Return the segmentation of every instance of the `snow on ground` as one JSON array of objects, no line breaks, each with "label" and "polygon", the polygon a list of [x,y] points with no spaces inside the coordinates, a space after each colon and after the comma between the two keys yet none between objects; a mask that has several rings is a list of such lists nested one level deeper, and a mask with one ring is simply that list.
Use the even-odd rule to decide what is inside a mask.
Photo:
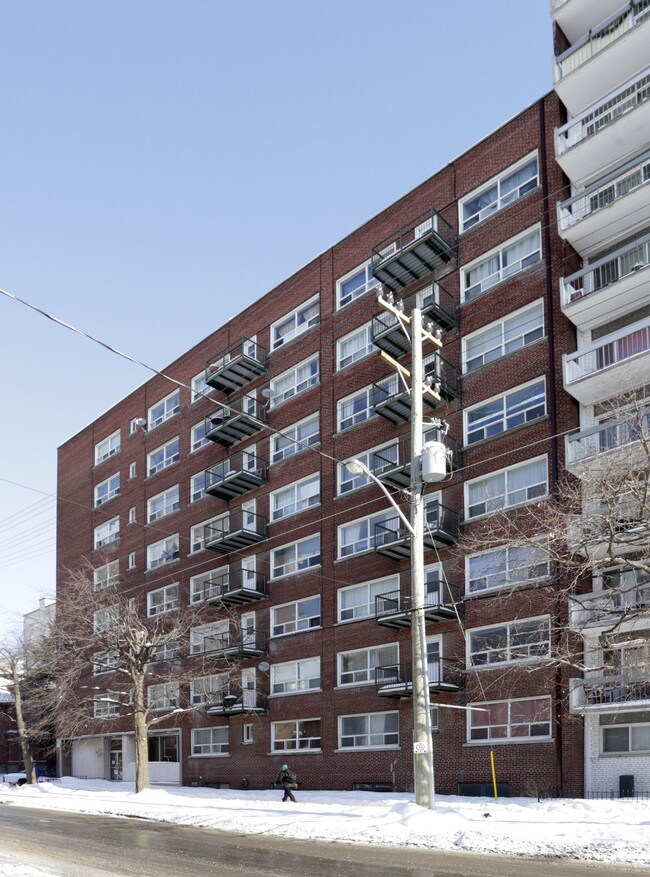
[{"label": "snow on ground", "polygon": [[[158,821],[254,834],[366,844],[377,844],[536,857],[557,857],[608,862],[612,864],[650,865],[650,807],[645,802],[569,800],[538,802],[534,799],[494,799],[438,796],[433,812],[416,806],[412,794],[317,791],[297,791],[298,804],[281,802],[281,792],[225,790],[177,787],[157,787],[135,794],[133,784],[63,778],[58,782],[18,787],[0,785],[0,804],[48,808],[93,814],[135,816]],[[0,877],[48,877],[46,872],[14,864],[0,854]]]}]

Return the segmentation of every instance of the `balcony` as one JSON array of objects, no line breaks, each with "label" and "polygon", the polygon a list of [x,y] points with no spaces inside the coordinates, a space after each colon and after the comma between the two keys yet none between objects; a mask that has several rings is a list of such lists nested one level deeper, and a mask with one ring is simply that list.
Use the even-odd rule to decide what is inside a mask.
[{"label": "balcony", "polygon": [[647,383],[650,365],[650,319],[646,318],[573,353],[564,356],[564,388],[581,403],[587,405],[617,396]]},{"label": "balcony", "polygon": [[650,440],[650,414],[646,413],[633,420],[608,421],[570,435],[566,437],[566,465],[568,470],[579,477],[597,472],[605,465],[613,466],[620,465],[633,470],[641,466],[647,466],[648,460],[647,445]]},{"label": "balcony", "polygon": [[267,372],[266,359],[267,355],[266,350],[254,341],[247,338],[243,338],[232,344],[207,361],[205,378],[208,385],[227,394],[240,390],[249,383]]},{"label": "balcony", "polygon": [[262,714],[267,712],[267,697],[253,688],[242,688],[242,686],[231,683],[227,692],[217,695],[206,709],[206,715],[211,716],[221,715],[225,716],[247,714]]},{"label": "balcony", "polygon": [[200,592],[202,600],[208,603],[214,603],[227,606],[234,606],[254,603],[266,599],[267,595],[266,578],[263,574],[233,565],[227,572],[212,575],[206,579]]},{"label": "balcony", "polygon": [[581,632],[588,628],[592,629],[601,628],[608,631],[615,629],[619,632],[642,625],[647,628],[650,619],[650,583],[641,581],[637,583],[629,571],[628,578],[609,588],[572,597],[570,601],[569,625],[571,629]]},{"label": "balcony", "polygon": [[[403,698],[411,698],[413,693],[412,674],[412,668],[409,663],[375,668],[375,689],[377,694],[381,696]],[[456,693],[461,689],[462,675],[461,671],[438,658],[428,660],[428,685],[430,693]]]},{"label": "balcony", "polygon": [[645,151],[642,155],[625,164],[612,173],[558,205],[558,230],[561,237],[569,242],[581,255],[588,257],[609,245],[612,240],[630,234],[630,229],[650,225],[650,195],[648,190],[650,181],[650,151]]},{"label": "balcony", "polygon": [[[428,504],[425,508],[425,519],[423,543],[425,551],[448,547],[456,543],[460,527],[460,514],[454,510],[445,507],[436,501]],[[398,516],[387,520],[383,523],[375,523],[374,538],[375,552],[397,560],[409,559],[411,555],[411,545],[412,535]]]},{"label": "balcony", "polygon": [[[421,310],[424,324],[430,321],[434,322],[434,332],[436,327],[447,330],[454,328],[457,324],[457,306],[452,296],[439,284],[429,284],[428,286],[409,297],[402,303],[405,315],[409,316],[413,307],[418,306]],[[390,311],[383,311],[372,319],[372,334],[374,344],[394,357],[399,358],[411,351],[411,345],[398,318]]]},{"label": "balcony", "polygon": [[602,169],[614,166],[622,157],[647,148],[647,131],[650,123],[650,67],[646,69],[556,130],[556,161],[571,180],[589,180],[602,173]]},{"label": "balcony", "polygon": [[587,30],[564,52],[555,59],[554,72],[555,90],[571,114],[576,114],[621,83],[633,76],[647,61],[647,46],[650,39],[650,0],[634,0],[623,5],[593,27]]},{"label": "balcony", "polygon": [[[437,579],[425,582],[424,616],[427,623],[442,622],[457,619],[456,604],[461,604],[462,598],[460,586],[447,583]],[[376,596],[375,601],[375,618],[378,624],[399,630],[411,627],[412,611],[412,601],[410,590],[403,591],[399,590]]]},{"label": "balcony", "polygon": [[206,418],[206,438],[227,447],[231,446],[238,442],[249,438],[267,426],[267,405],[259,403],[253,396],[242,395]]},{"label": "balcony", "polygon": [[398,230],[372,248],[371,269],[374,276],[389,289],[398,293],[415,282],[426,277],[441,265],[449,263],[456,255],[454,229],[433,209],[416,217],[414,221]]},{"label": "balcony", "polygon": [[569,703],[571,713],[581,713],[594,711],[619,712],[628,710],[650,709],[650,667],[642,679],[637,680],[624,677],[616,678],[605,676],[571,680],[570,698]]},{"label": "balcony", "polygon": [[228,501],[267,484],[267,477],[268,463],[251,452],[243,451],[230,456],[221,463],[216,466],[206,470],[205,490],[209,494]]},{"label": "balcony", "polygon": [[266,518],[258,514],[240,509],[231,512],[222,519],[204,526],[204,541],[205,547],[228,553],[234,551],[244,549],[266,540]]},{"label": "balcony", "polygon": [[204,641],[204,653],[207,658],[226,658],[247,659],[261,657],[267,654],[267,637],[254,631],[243,631],[239,630],[210,637],[206,637]]},{"label": "balcony", "polygon": [[582,35],[595,28],[609,16],[613,14],[621,5],[621,0],[551,0],[553,18],[571,43],[575,43]]},{"label": "balcony", "polygon": [[[411,481],[411,463],[410,459],[411,447],[410,433],[401,437],[398,443],[372,453],[375,467],[370,469],[386,487],[398,490],[409,489]],[[438,429],[425,431],[424,441],[441,441],[453,452],[447,460],[447,469],[449,476],[461,466],[460,446],[457,441],[448,435],[444,437]]]},{"label": "balcony", "polygon": [[[401,377],[395,372],[372,386],[371,404],[375,412],[396,424],[409,421],[411,416],[411,394]],[[447,402],[458,397],[458,374],[455,368],[438,353],[434,353],[424,359],[424,378],[431,378],[431,392],[423,392],[423,411],[425,416]]]}]

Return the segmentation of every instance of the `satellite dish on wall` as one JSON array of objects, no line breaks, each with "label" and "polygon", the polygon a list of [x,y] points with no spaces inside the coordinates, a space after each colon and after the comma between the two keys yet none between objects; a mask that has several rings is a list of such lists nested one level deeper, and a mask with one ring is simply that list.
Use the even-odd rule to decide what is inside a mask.
[{"label": "satellite dish on wall", "polygon": [[267,661],[262,661],[258,666],[261,671],[266,672],[270,669],[270,665]]}]

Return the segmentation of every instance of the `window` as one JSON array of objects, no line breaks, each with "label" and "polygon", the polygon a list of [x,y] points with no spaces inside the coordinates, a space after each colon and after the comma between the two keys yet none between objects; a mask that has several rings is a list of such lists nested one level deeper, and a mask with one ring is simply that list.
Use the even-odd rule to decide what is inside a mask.
[{"label": "window", "polygon": [[191,403],[193,403],[207,395],[211,394],[213,392],[213,388],[208,385],[206,381],[206,375],[205,370],[203,370],[191,379]]},{"label": "window", "polygon": [[136,522],[136,507],[135,506],[129,508],[128,517],[128,523],[131,524]]},{"label": "window", "polygon": [[471,704],[468,714],[468,740],[477,742],[503,740],[501,741],[537,738],[551,738],[551,703],[550,696]]},{"label": "window", "polygon": [[463,294],[463,301],[470,301],[505,279],[540,261],[541,257],[541,244],[540,229],[537,228],[507,242],[497,249],[464,267],[461,271]]},{"label": "window", "polygon": [[[224,514],[214,517],[192,527],[190,531],[190,553],[195,553],[205,548],[206,532],[206,528],[210,527],[215,528],[218,524],[228,520],[228,512]],[[207,533],[207,538],[214,537],[217,531],[213,529]]]},{"label": "window", "polygon": [[292,721],[272,722],[271,727],[272,750],[281,752],[295,750],[321,750],[321,722],[320,718]]},{"label": "window", "polygon": [[[371,451],[358,454],[353,458],[364,464],[375,476],[387,468],[391,468],[398,464],[398,442],[394,441]],[[338,463],[338,491],[339,495],[358,489],[371,483],[373,479],[364,473],[354,474],[348,470],[346,463]]]},{"label": "window", "polygon": [[279,490],[272,492],[270,496],[270,513],[271,521],[275,521],[320,504],[320,474],[316,474],[308,477]]},{"label": "window", "polygon": [[548,555],[544,548],[530,545],[503,547],[467,557],[467,593],[476,593],[529,583],[549,576],[549,562]]},{"label": "window", "polygon": [[180,557],[179,546],[179,537],[176,533],[174,536],[168,537],[153,544],[147,547],[147,568],[149,570],[158,568],[176,560]]},{"label": "window", "polygon": [[147,522],[151,523],[178,510],[180,506],[179,499],[179,484],[174,486],[148,500],[147,507]]},{"label": "window", "polygon": [[227,584],[229,575],[229,566],[223,566],[190,578],[190,601],[192,605],[203,601],[219,593],[218,584]]},{"label": "window", "polygon": [[398,647],[397,643],[383,646],[340,653],[338,657],[338,685],[365,684],[375,682],[375,668],[394,666],[399,663]]},{"label": "window", "polygon": [[161,471],[174,463],[178,462],[180,458],[179,447],[179,439],[177,437],[148,454],[148,461],[147,468],[149,477]]},{"label": "window", "polygon": [[320,565],[320,533],[314,536],[271,550],[271,578],[276,578],[305,570],[312,567]]},{"label": "window", "polygon": [[120,520],[118,516],[95,527],[94,532],[94,548],[98,549],[119,540],[120,524]]},{"label": "window", "polygon": [[466,444],[470,444],[490,438],[506,431],[526,424],[546,415],[546,391],[544,378],[520,387],[466,410],[465,414]]},{"label": "window", "polygon": [[197,502],[206,496],[206,471],[203,470],[190,478],[190,503]]},{"label": "window", "polygon": [[94,590],[100,590],[107,587],[115,585],[119,582],[119,560],[116,560],[96,568],[93,571],[93,582]]},{"label": "window", "polygon": [[246,745],[254,743],[254,736],[253,731],[254,727],[252,723],[245,723],[242,727],[242,743]]},{"label": "window", "polygon": [[134,552],[130,552],[128,556],[128,569],[130,570],[135,569],[136,565],[136,553]]},{"label": "window", "polygon": [[94,506],[98,507],[120,494],[120,475],[119,472],[94,487]]},{"label": "window", "polygon": [[95,445],[95,465],[97,465],[120,451],[120,442],[121,432],[119,429],[102,441]]},{"label": "window", "polygon": [[178,609],[179,605],[179,583],[174,583],[159,589],[152,591],[147,594],[147,611],[148,617],[152,617],[164,613]]},{"label": "window", "polygon": [[190,653],[193,655],[202,653],[210,650],[212,644],[216,641],[222,641],[224,636],[228,634],[229,624],[228,619],[223,619],[220,621],[211,623],[192,628],[190,632]]},{"label": "window", "polygon": [[271,608],[271,636],[278,636],[296,633],[320,627],[321,623],[320,607],[321,601],[319,595]]},{"label": "window", "polygon": [[341,716],[339,718],[339,748],[344,749],[377,749],[399,746],[399,727],[398,712],[384,712],[382,713],[375,713]]},{"label": "window", "polygon": [[120,715],[120,694],[117,692],[107,691],[97,695],[93,699],[93,714],[95,718],[110,718]]},{"label": "window", "polygon": [[179,738],[177,733],[168,733],[166,734],[157,734],[149,736],[148,743],[148,758],[149,762],[156,762],[179,763]]},{"label": "window", "polygon": [[153,652],[152,661],[157,662],[171,661],[179,657],[180,653],[180,645],[176,640],[171,642],[168,642],[156,647]]},{"label": "window", "polygon": [[357,392],[337,402],[337,429],[341,431],[364,421],[370,418],[374,413],[372,406],[372,387],[368,386]]},{"label": "window", "polygon": [[319,380],[319,363],[318,354],[292,368],[288,371],[270,381],[270,407],[274,407],[317,384]]},{"label": "window", "polygon": [[488,666],[550,657],[550,620],[546,617],[520,620],[469,631],[468,660],[472,666]]},{"label": "window", "polygon": [[650,726],[647,713],[641,713],[636,716],[630,714],[623,716],[604,716],[600,718],[602,738],[601,749],[603,754],[638,753],[647,754],[650,750]]},{"label": "window", "polygon": [[99,634],[107,632],[116,625],[119,619],[119,607],[116,605],[115,605],[96,610],[93,615],[93,627],[94,633]]},{"label": "window", "polygon": [[285,429],[282,435],[274,435],[271,439],[271,463],[277,463],[292,456],[305,448],[318,444],[319,440],[319,414],[317,413]]},{"label": "window", "polygon": [[507,317],[465,337],[463,341],[463,371],[468,373],[536,341],[544,335],[544,318],[543,303],[539,301],[530,306],[511,314]]},{"label": "window", "polygon": [[371,617],[375,615],[375,605],[376,597],[383,594],[399,591],[399,576],[392,576],[340,589],[338,593],[338,621],[348,621]]},{"label": "window", "polygon": [[192,729],[191,736],[192,756],[218,755],[229,755],[229,726],[216,727],[201,729]]},{"label": "window", "polygon": [[337,340],[337,370],[341,370],[354,363],[377,351],[372,339],[372,331],[371,324],[367,323],[350,333]]},{"label": "window", "polygon": [[373,549],[375,544],[375,525],[380,524],[385,524],[388,520],[393,519],[398,522],[396,514],[393,510],[388,510],[338,526],[338,557],[342,558]]},{"label": "window", "polygon": [[148,430],[154,429],[169,419],[180,411],[180,389],[178,389],[150,408],[148,412]]},{"label": "window", "polygon": [[205,419],[191,428],[191,452],[195,452],[211,444],[210,439],[206,438],[206,434],[208,427],[208,420]]},{"label": "window", "polygon": [[179,682],[168,682],[166,683],[151,685],[147,687],[147,703],[150,709],[156,711],[175,709],[179,707]]},{"label": "window", "polygon": [[379,281],[373,277],[371,270],[371,265],[370,261],[362,266],[356,268],[336,281],[337,296],[337,310],[345,306],[379,285]]},{"label": "window", "polygon": [[538,183],[538,162],[536,153],[533,157],[529,156],[517,165],[510,168],[499,177],[489,182],[479,189],[471,193],[459,202],[459,224],[461,231],[465,231],[487,218],[500,209],[516,201],[528,192],[537,187]]},{"label": "window", "polygon": [[135,462],[132,462],[129,467],[129,479],[135,479],[137,474],[137,466]]},{"label": "window", "polygon": [[228,680],[228,674],[216,674],[195,679],[191,681],[190,688],[190,697],[192,705],[199,705],[212,703],[220,697],[227,688]]},{"label": "window", "polygon": [[93,665],[93,675],[99,675],[107,672],[111,672],[118,668],[119,662],[119,656],[118,652],[114,650],[96,653],[92,657]]},{"label": "window", "polygon": [[271,325],[271,349],[275,350],[312,327],[318,324],[320,319],[319,306],[319,297],[315,296],[295,310],[286,316]]},{"label": "window", "polygon": [[281,694],[289,694],[316,689],[320,689],[320,656],[273,665],[271,669],[271,693],[276,695]]},{"label": "window", "polygon": [[466,518],[470,519],[502,509],[531,501],[547,494],[547,458],[544,456],[531,461],[513,466],[494,474],[466,483]]},{"label": "window", "polygon": [[144,419],[138,418],[134,418],[130,421],[129,434],[134,435],[142,424],[144,424]]}]

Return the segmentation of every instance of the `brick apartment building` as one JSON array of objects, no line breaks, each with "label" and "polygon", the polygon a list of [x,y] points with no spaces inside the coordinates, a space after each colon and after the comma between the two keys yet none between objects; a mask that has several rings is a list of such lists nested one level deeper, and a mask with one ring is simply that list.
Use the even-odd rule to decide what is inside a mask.
[{"label": "brick apartment building", "polygon": [[[241,680],[208,709],[156,726],[151,767],[153,781],[266,787],[287,757],[309,788],[349,788],[360,783],[405,790],[413,787],[408,538],[386,498],[368,478],[352,475],[342,463],[358,457],[393,491],[408,484],[410,404],[382,349],[408,364],[408,347],[375,298],[380,288],[422,311],[443,332],[441,353],[428,352],[424,370],[440,388],[441,403],[425,403],[425,416],[446,418],[454,459],[447,480],[427,490],[427,635],[437,791],[450,794],[490,782],[489,748],[495,750],[499,779],[512,795],[561,786],[566,793],[612,788],[614,774],[636,774],[639,787],[650,764],[648,755],[602,748],[608,709],[589,703],[588,686],[549,661],[551,632],[570,618],[547,564],[532,556],[525,581],[506,550],[466,557],[457,545],[459,534],[486,518],[486,494],[507,508],[550,494],[565,468],[588,455],[584,438],[597,434],[597,404],[622,381],[616,369],[634,356],[640,386],[650,345],[649,283],[629,282],[628,250],[650,262],[650,68],[650,26],[643,1],[617,12],[617,0],[552,0],[557,52],[555,89],[222,326],[164,370],[188,389],[155,376],[59,448],[58,589],[65,589],[67,572],[90,556],[97,580],[128,592],[142,616],[181,604],[210,603],[214,621],[191,634],[191,652],[204,655],[227,605],[240,616],[240,635],[256,647],[242,650]],[[123,718],[98,714],[91,732],[67,744],[61,769],[83,776],[132,777],[133,739]],[[493,634],[531,644],[527,658],[507,651],[500,660],[485,657]],[[650,721],[650,714],[633,702],[621,727]],[[606,290],[594,272],[612,263]],[[110,673],[97,673],[96,684],[110,690]],[[607,346],[612,355],[594,359],[593,352]],[[557,593],[556,619],[547,614]],[[619,342],[634,332],[633,346]]]}]

